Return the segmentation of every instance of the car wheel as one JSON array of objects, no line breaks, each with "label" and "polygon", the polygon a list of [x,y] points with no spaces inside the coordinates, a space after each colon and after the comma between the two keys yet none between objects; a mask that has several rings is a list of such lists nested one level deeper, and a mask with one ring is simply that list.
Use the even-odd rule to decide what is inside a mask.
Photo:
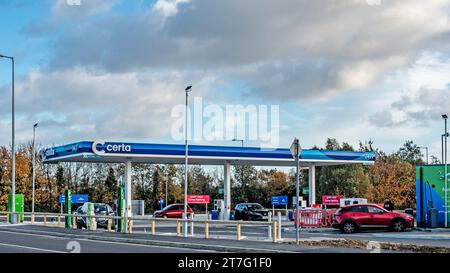
[{"label": "car wheel", "polygon": [[392,229],[396,232],[401,232],[405,230],[405,225],[404,221],[400,219],[397,219],[393,221],[392,225]]},{"label": "car wheel", "polygon": [[357,227],[355,222],[351,221],[347,221],[343,223],[342,226],[341,230],[345,233],[348,234],[350,234],[355,232]]}]

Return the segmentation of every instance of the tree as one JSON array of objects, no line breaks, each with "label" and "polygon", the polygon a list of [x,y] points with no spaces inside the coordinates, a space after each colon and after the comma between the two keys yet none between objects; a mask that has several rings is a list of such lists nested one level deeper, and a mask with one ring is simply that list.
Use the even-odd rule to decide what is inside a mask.
[{"label": "tree", "polygon": [[107,191],[105,195],[104,202],[111,203],[109,204],[113,203],[117,194],[117,181],[114,170],[111,166],[108,171],[108,174],[105,181],[105,186]]},{"label": "tree", "polygon": [[375,165],[371,167],[371,186],[367,198],[373,202],[379,203],[383,203],[385,199],[389,199],[393,202],[395,207],[400,208],[415,208],[415,166],[408,162],[402,161],[396,154],[385,157],[381,157],[376,160]]},{"label": "tree", "polygon": [[56,176],[56,180],[58,188],[61,190],[65,188],[67,184],[66,185],[66,181],[64,173],[64,168],[60,165],[59,164],[57,169]]},{"label": "tree", "polygon": [[413,165],[421,165],[424,163],[422,159],[422,154],[420,149],[413,141],[409,140],[408,139],[398,151],[396,154],[402,161],[408,162]]}]

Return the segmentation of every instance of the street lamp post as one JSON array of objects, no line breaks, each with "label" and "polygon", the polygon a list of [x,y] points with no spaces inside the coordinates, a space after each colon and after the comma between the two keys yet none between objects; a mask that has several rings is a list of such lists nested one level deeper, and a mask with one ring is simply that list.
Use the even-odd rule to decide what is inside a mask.
[{"label": "street lamp post", "polygon": [[295,216],[296,238],[296,243],[299,244],[299,227],[300,223],[299,216],[300,218],[299,207],[299,197],[300,193],[301,183],[300,170],[301,172],[300,163],[300,155],[302,150],[298,139],[296,137],[290,147],[290,149],[291,155],[294,157],[296,165],[296,193]]},{"label": "street lamp post", "polygon": [[447,126],[447,122],[448,116],[445,114],[441,116],[444,120],[445,126],[444,137],[445,135],[444,142],[445,147],[444,150],[444,166],[445,164],[444,171],[445,199],[445,219],[444,226],[447,227],[448,223],[448,175],[447,155],[447,141],[448,135]]},{"label": "street lamp post", "polygon": [[38,123],[35,123],[33,126],[33,141],[32,146],[33,144],[32,151],[32,173],[32,217],[34,217],[35,198],[35,145],[36,133],[36,129],[38,125]]},{"label": "street lamp post", "polygon": [[185,126],[185,163],[184,194],[184,210],[183,219],[185,220],[184,223],[183,227],[184,237],[187,237],[187,221],[186,223],[187,215],[187,196],[188,184],[187,186],[188,180],[188,95],[192,88],[192,86],[189,86],[185,88],[186,99]]},{"label": "street lamp post", "polygon": [[168,203],[168,166],[166,163],[165,169],[165,173],[164,171],[165,177],[165,204],[167,207]]},{"label": "street lamp post", "polygon": [[[243,167],[242,165],[241,167],[241,177],[242,189],[244,190],[246,185],[244,185]],[[240,141],[241,143],[241,147],[244,148],[244,140],[242,139],[237,139],[236,138],[232,139],[233,142]]]},{"label": "street lamp post", "polygon": [[15,111],[14,92],[15,64],[14,57],[7,56],[3,55],[0,54],[0,58],[3,58],[10,59],[12,64],[12,118],[12,162],[11,179],[12,183],[11,190],[11,223],[14,224],[16,223],[15,208],[15,117],[14,115]]},{"label": "street lamp post", "polygon": [[425,149],[426,151],[426,163],[428,166],[428,147],[418,147],[421,149]]},{"label": "street lamp post", "polygon": [[449,137],[449,132],[445,133],[447,134],[442,134],[441,137],[441,164],[445,163],[444,162],[444,140],[445,136]]}]

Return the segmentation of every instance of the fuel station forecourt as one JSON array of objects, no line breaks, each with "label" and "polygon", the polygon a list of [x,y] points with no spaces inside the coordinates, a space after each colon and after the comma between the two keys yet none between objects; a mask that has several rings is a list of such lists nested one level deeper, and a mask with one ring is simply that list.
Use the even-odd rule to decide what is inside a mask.
[{"label": "fuel station forecourt", "polygon": [[[183,164],[185,157],[185,145],[175,144],[134,143],[120,142],[88,141],[82,141],[65,145],[47,148],[40,151],[40,156],[45,164],[55,164],[63,162],[108,163],[125,163],[124,186],[124,216],[132,217],[131,203],[132,163],[161,164]],[[277,148],[271,149],[255,147],[243,147],[190,145],[188,150],[189,164],[194,165],[220,165],[224,167],[224,204],[223,219],[229,219],[231,210],[231,165],[238,165],[295,167],[296,163],[289,148]],[[333,151],[321,150],[311,150],[303,149],[299,158],[300,167],[309,171],[309,204],[315,204],[316,195],[315,166],[321,166],[356,164],[374,165],[376,156],[374,152]]]}]

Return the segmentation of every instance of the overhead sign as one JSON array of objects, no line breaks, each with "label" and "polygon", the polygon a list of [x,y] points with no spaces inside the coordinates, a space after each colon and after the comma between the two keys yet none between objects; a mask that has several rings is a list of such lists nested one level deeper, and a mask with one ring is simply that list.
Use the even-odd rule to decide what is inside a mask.
[{"label": "overhead sign", "polygon": [[271,202],[273,206],[277,205],[282,206],[288,205],[288,196],[272,196],[271,198]]},{"label": "overhead sign", "polygon": [[[89,202],[89,198],[87,194],[74,194],[72,195],[71,196],[71,202],[74,204],[83,204],[87,202]],[[66,195],[63,194],[59,195],[59,203],[65,203],[65,196]]]},{"label": "overhead sign", "polygon": [[330,205],[339,206],[340,204],[341,196],[339,195],[326,195],[322,196],[322,205]]},{"label": "overhead sign", "polygon": [[187,195],[187,203],[190,204],[209,204],[210,202],[210,196],[208,195]]}]

